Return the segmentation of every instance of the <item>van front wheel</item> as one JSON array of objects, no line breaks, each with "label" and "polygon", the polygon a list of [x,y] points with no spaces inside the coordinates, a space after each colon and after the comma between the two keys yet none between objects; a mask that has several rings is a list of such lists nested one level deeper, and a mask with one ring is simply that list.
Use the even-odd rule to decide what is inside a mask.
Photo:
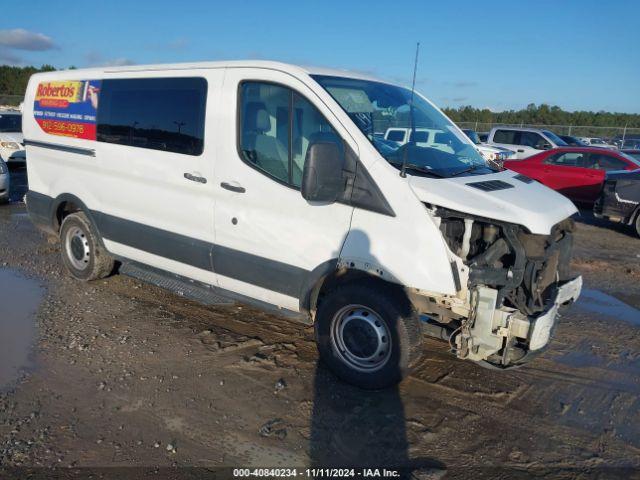
[{"label": "van front wheel", "polygon": [[408,375],[421,356],[422,348],[422,334],[419,316],[405,297],[392,286],[371,282],[350,284],[338,287],[324,297],[318,309],[315,327],[317,345],[321,358],[337,376],[350,383],[366,389],[380,389],[395,385]]},{"label": "van front wheel", "polygon": [[84,281],[91,281],[107,277],[112,272],[114,265],[114,260],[100,244],[98,236],[84,212],[77,212],[69,215],[63,220],[60,233],[62,260],[69,272],[77,279]]}]

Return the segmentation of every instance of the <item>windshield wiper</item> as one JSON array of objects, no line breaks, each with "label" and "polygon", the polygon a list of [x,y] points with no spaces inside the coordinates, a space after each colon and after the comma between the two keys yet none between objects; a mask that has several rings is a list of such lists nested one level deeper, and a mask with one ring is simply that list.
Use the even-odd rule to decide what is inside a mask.
[{"label": "windshield wiper", "polygon": [[433,170],[423,166],[411,163],[398,162],[393,162],[389,161],[389,163],[395,166],[402,168],[404,163],[404,168],[409,170],[413,170],[421,173],[425,173],[439,178],[447,178],[444,175],[437,173]]},{"label": "windshield wiper", "polygon": [[450,173],[450,177],[458,176],[459,175],[465,173],[471,172],[477,170],[477,169],[486,167],[486,165],[482,164],[476,164],[461,170],[451,174]]}]

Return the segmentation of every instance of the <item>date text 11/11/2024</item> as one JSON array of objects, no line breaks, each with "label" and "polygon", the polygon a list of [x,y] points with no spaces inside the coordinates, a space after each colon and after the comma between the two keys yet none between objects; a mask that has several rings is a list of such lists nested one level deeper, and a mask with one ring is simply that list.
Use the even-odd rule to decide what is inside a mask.
[{"label": "date text 11/11/2024", "polygon": [[349,468],[307,468],[303,469],[289,468],[256,468],[252,469],[233,469],[233,478],[267,477],[271,478],[276,477],[289,478],[293,477],[318,478],[334,478],[338,477],[347,478],[396,478],[402,476],[398,470],[382,468],[363,468],[359,469]]}]

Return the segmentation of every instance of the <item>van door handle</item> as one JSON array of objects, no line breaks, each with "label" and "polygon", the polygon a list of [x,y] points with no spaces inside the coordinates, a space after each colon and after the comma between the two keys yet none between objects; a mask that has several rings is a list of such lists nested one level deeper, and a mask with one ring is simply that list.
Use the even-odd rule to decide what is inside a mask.
[{"label": "van door handle", "polygon": [[241,193],[245,193],[246,189],[238,184],[234,184],[226,182],[223,182],[219,185],[223,188],[234,192]]},{"label": "van door handle", "polygon": [[199,176],[189,173],[184,173],[184,178],[191,181],[199,183],[206,184],[207,183],[207,179],[203,177]]}]

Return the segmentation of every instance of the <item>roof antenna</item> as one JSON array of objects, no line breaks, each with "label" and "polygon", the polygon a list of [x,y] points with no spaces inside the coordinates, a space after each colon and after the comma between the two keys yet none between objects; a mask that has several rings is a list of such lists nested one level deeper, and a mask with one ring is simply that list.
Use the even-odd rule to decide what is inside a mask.
[{"label": "roof antenna", "polygon": [[[410,101],[409,105],[410,109],[410,121],[409,144],[415,144],[415,137],[414,133],[415,129],[414,106],[413,104],[415,87],[416,76],[419,52],[420,42],[417,42],[416,47],[416,52],[415,56],[413,76]],[[408,150],[405,146],[403,157],[402,167],[401,168],[400,175],[402,178],[406,178],[406,169]]]}]

